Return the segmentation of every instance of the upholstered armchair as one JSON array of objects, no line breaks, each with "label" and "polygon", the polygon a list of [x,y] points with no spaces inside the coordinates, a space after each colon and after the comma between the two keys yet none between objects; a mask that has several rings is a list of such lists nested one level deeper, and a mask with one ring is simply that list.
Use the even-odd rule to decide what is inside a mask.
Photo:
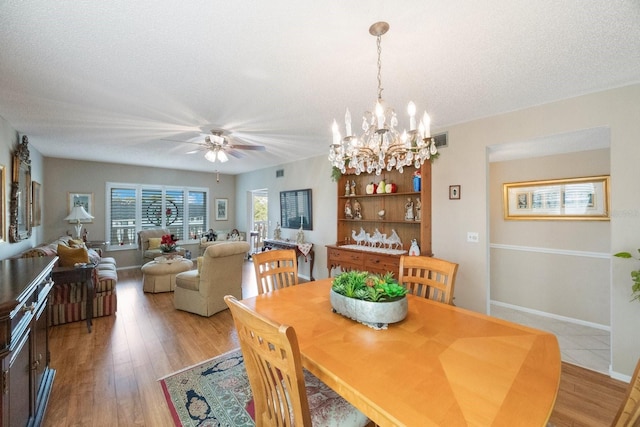
[{"label": "upholstered armchair", "polygon": [[[158,228],[156,229],[152,229],[142,230],[138,232],[138,247],[142,254],[143,264],[154,259],[159,256],[163,255],[162,251],[160,248],[160,241],[163,235],[169,235],[172,233],[167,229]],[[177,248],[176,253],[183,256],[185,252],[183,248]]]},{"label": "upholstered armchair", "polygon": [[208,317],[227,308],[224,299],[224,295],[232,295],[242,300],[242,279],[243,263],[251,245],[245,241],[228,241],[207,247],[199,262],[198,269],[183,272],[176,275],[176,286],[174,292],[174,308]]}]

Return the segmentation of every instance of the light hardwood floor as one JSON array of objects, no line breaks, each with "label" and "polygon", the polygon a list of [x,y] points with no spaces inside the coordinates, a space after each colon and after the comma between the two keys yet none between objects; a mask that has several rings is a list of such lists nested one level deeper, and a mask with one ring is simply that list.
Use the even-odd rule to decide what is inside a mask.
[{"label": "light hardwood floor", "polygon": [[[93,333],[88,333],[84,321],[53,327],[50,335],[51,365],[57,371],[49,404],[43,426],[173,426],[158,379],[183,368],[193,365],[239,346],[230,314],[227,310],[207,318],[173,309],[171,293],[143,294],[139,272],[121,271],[118,286],[118,313],[114,316],[94,319]],[[557,402],[550,421],[556,426],[605,426],[610,424],[624,396],[627,384],[613,380],[604,375],[563,363],[563,370]],[[256,294],[253,265],[248,261],[244,268],[245,296]],[[514,421],[514,425],[526,425],[520,422]]]}]

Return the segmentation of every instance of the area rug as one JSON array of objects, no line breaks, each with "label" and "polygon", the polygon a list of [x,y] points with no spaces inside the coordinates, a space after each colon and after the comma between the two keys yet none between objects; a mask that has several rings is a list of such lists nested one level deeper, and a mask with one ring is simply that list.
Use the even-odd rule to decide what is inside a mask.
[{"label": "area rug", "polygon": [[197,426],[202,427],[217,426],[254,426],[253,415],[254,411],[251,390],[240,349],[236,349],[199,364],[169,375],[159,380],[176,426]]}]

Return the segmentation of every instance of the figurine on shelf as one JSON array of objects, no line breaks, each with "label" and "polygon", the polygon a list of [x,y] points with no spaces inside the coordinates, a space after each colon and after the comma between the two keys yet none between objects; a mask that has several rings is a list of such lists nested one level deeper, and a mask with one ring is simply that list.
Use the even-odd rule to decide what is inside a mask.
[{"label": "figurine on shelf", "polygon": [[345,203],[344,211],[346,220],[347,219],[353,219],[353,215],[352,208],[350,200],[347,199]]},{"label": "figurine on shelf", "polygon": [[416,198],[415,211],[415,221],[420,221],[421,219],[421,201],[419,197]]},{"label": "figurine on shelf", "polygon": [[414,221],[414,204],[411,198],[407,198],[407,202],[405,205],[405,220],[408,221]]},{"label": "figurine on shelf", "polygon": [[420,249],[417,243],[417,241],[416,239],[412,239],[411,244],[408,255],[411,256],[419,256],[420,254]]},{"label": "figurine on shelf", "polygon": [[350,194],[350,183],[348,179],[345,184],[345,196],[349,196]]},{"label": "figurine on shelf", "polygon": [[277,224],[274,230],[274,240],[282,240],[281,231],[281,227],[278,221]]},{"label": "figurine on shelf", "polygon": [[354,200],[353,208],[354,218],[357,220],[361,220],[362,218],[361,210],[361,206],[357,199]]},{"label": "figurine on shelf", "polygon": [[356,184],[355,180],[352,180],[351,183],[350,196],[356,196]]}]

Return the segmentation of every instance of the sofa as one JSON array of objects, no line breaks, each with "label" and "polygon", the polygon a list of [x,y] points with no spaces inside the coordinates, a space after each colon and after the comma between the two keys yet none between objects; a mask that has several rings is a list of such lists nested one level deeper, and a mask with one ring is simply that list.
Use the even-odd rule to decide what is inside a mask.
[{"label": "sofa", "polygon": [[[100,250],[87,248],[82,241],[76,240],[69,236],[63,236],[51,242],[28,250],[22,253],[20,257],[31,257],[58,256],[58,267],[71,267],[77,262],[90,262],[96,266],[93,272],[94,292],[92,318],[113,315],[117,310],[117,303],[116,286],[118,278],[115,258],[105,257]],[[51,325],[58,325],[77,321],[86,320],[87,290],[83,283],[55,283],[51,292],[49,302],[50,309],[49,313]]]},{"label": "sofa", "polygon": [[246,233],[240,232],[236,229],[216,230],[211,229],[206,233],[204,234],[200,241],[199,248],[200,246],[200,256],[202,256],[207,248],[218,244],[222,242],[235,241],[246,241]]}]

